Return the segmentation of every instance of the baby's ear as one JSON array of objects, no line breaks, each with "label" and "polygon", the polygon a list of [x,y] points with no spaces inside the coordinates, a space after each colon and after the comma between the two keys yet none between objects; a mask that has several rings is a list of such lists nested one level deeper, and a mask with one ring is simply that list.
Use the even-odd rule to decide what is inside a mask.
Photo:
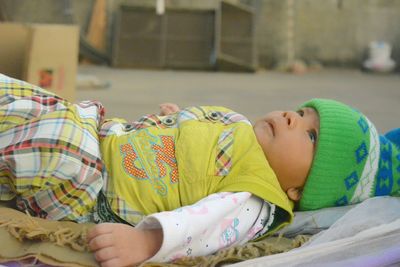
[{"label": "baby's ear", "polygon": [[289,198],[290,199],[295,202],[299,201],[301,197],[301,190],[297,188],[289,188],[286,192],[286,193]]}]

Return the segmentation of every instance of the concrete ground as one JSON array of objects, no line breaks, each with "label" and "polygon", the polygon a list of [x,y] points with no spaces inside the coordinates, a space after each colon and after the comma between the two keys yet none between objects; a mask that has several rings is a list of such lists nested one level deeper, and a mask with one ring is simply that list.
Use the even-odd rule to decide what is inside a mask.
[{"label": "concrete ground", "polygon": [[134,120],[145,114],[158,112],[158,104],[165,102],[173,102],[183,107],[194,105],[220,105],[229,107],[245,115],[252,120],[272,110],[279,109],[294,109],[302,102],[314,97],[330,98],[339,100],[351,105],[362,111],[375,123],[379,131],[383,132],[395,127],[400,127],[400,74],[385,75],[379,74],[368,74],[355,70],[330,69],[298,75],[266,71],[255,73],[235,73],[213,72],[158,70],[146,70],[116,69],[107,67],[89,66],[79,66],[79,73],[94,75],[102,81],[111,83],[108,89],[78,89],[77,100],[95,99],[101,101],[106,107],[106,117],[122,117],[128,120]]}]

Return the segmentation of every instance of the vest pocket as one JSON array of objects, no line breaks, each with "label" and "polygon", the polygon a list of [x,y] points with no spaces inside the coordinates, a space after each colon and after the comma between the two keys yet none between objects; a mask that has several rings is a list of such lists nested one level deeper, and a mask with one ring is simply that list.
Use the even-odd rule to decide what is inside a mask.
[{"label": "vest pocket", "polygon": [[216,147],[215,170],[214,175],[219,176],[224,176],[228,175],[232,166],[233,144],[234,139],[233,130],[235,130],[231,128],[223,131],[219,137],[218,142]]}]

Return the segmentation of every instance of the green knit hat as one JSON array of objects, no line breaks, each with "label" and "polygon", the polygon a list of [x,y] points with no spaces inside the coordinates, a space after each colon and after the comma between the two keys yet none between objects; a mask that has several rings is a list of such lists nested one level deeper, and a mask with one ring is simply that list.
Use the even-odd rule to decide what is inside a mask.
[{"label": "green knit hat", "polygon": [[379,136],[375,127],[362,113],[342,103],[333,100],[319,99],[313,99],[300,106],[314,108],[318,113],[320,120],[320,129],[317,143],[317,147],[312,166],[304,188],[302,197],[299,203],[299,210],[311,210],[357,203],[374,196],[399,194],[400,178],[400,156],[399,152],[400,136],[400,128],[394,135],[394,141],[386,136]]}]

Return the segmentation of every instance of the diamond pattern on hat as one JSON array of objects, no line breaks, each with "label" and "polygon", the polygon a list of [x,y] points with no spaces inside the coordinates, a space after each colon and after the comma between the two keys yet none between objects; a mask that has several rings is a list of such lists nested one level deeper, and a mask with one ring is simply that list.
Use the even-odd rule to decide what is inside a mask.
[{"label": "diamond pattern on hat", "polygon": [[358,203],[370,197],[396,194],[400,197],[400,128],[394,129],[384,135],[379,135],[374,125],[360,112],[342,103],[333,100],[323,99],[312,99],[301,106],[314,108],[318,112],[320,119],[320,136],[317,150],[310,173],[307,179],[299,205],[299,210],[314,210],[320,208]]},{"label": "diamond pattern on hat", "polygon": [[359,120],[358,119],[358,123],[362,130],[364,134],[368,131],[369,127],[368,124],[365,119],[361,116]]},{"label": "diamond pattern on hat", "polygon": [[[372,123],[365,116],[364,119],[369,125],[370,136],[369,149],[366,156],[365,155],[365,160],[362,160],[363,154],[362,144],[359,146],[358,151],[359,160],[361,160],[365,162],[363,170],[360,174],[360,178],[353,195],[349,200],[349,203],[353,204],[358,203],[372,196],[373,194],[375,182],[375,176],[379,167],[379,155],[380,151],[379,136],[376,129]],[[366,140],[362,138],[361,142],[366,142]],[[367,149],[368,145],[365,146]]]},{"label": "diamond pattern on hat", "polygon": [[350,203],[357,203],[363,201],[365,198],[365,196],[369,196],[371,190],[370,185],[371,180],[370,182],[368,179],[361,179],[358,185],[356,185],[360,188],[356,188],[360,191],[358,194],[358,196],[353,196],[354,199],[353,200],[352,198]]},{"label": "diamond pattern on hat", "polygon": [[364,160],[368,154],[367,146],[366,145],[364,140],[361,145],[357,148],[355,153],[356,155],[357,162],[358,164]]},{"label": "diamond pattern on hat", "polygon": [[387,190],[385,191],[390,191],[390,190],[392,187],[392,180],[391,178],[393,177],[385,177],[381,179],[380,178],[379,185],[381,189],[383,188]]},{"label": "diamond pattern on hat", "polygon": [[345,181],[346,189],[349,190],[355,185],[358,183],[359,179],[356,171],[353,171],[346,179],[345,177]]},{"label": "diamond pattern on hat", "polygon": [[335,205],[338,206],[343,206],[348,204],[348,201],[346,196],[343,196],[343,197],[336,201]]},{"label": "diamond pattern on hat", "polygon": [[380,160],[379,171],[377,177],[375,191],[375,195],[379,196],[382,195],[389,195],[393,188],[394,183],[393,170],[394,172],[392,159],[396,158],[392,158],[393,148],[395,149],[395,145],[393,147],[389,140],[384,137],[380,137],[381,147],[381,155]]}]

